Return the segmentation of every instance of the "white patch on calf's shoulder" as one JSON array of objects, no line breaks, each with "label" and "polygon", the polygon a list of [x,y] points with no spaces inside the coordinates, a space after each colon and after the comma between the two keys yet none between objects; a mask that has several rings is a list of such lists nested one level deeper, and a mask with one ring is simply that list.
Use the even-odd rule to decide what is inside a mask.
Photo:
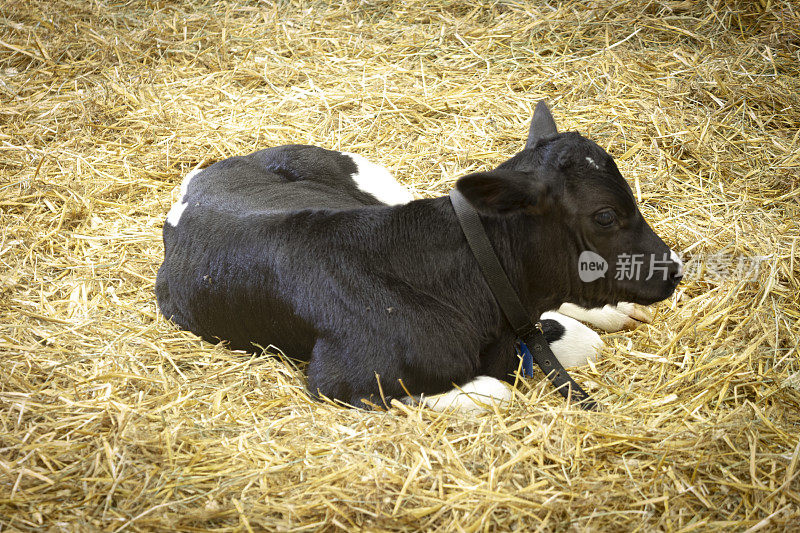
[{"label": "white patch on calf's shoulder", "polygon": [[189,204],[184,202],[184,198],[188,192],[189,183],[197,174],[201,172],[201,169],[194,169],[185,176],[182,181],[180,186],[178,199],[168,212],[166,220],[168,224],[174,227],[177,226],[183,213]]},{"label": "white patch on calf's shoulder", "polygon": [[583,366],[588,360],[595,361],[599,350],[603,347],[604,343],[599,335],[588,327],[574,319],[556,312],[546,312],[541,315],[541,319],[548,319],[556,321],[565,329],[561,338],[550,343],[550,347],[556,357],[564,367]]},{"label": "white patch on calf's shoulder", "polygon": [[180,195],[182,199],[187,193],[189,184],[194,177],[203,170],[198,168],[189,172],[183,179],[180,186]]},{"label": "white patch on calf's shoulder", "polygon": [[413,200],[413,196],[409,190],[395,179],[386,168],[370,161],[358,154],[347,152],[342,152],[343,155],[349,156],[357,167],[356,173],[351,176],[359,189],[371,195],[380,201],[390,205],[404,204]]},{"label": "white patch on calf's shoulder", "polygon": [[188,205],[187,203],[176,202],[170,209],[167,214],[166,221],[169,224],[174,227],[177,226],[184,211]]},{"label": "white patch on calf's shoulder", "polygon": [[[503,407],[511,400],[512,392],[509,385],[495,378],[488,376],[479,376],[458,388],[453,389],[445,393],[432,396],[423,396],[414,399],[434,411],[456,410],[462,412],[478,413],[490,411],[493,404]],[[408,398],[404,398],[405,403],[413,402]]]}]

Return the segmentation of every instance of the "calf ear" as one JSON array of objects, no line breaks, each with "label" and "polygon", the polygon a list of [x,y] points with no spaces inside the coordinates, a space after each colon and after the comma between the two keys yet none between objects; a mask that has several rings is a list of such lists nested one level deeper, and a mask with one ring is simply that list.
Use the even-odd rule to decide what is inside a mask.
[{"label": "calf ear", "polygon": [[529,133],[525,148],[532,148],[540,139],[557,134],[557,128],[555,122],[551,113],[544,101],[540,101],[536,105],[533,118],[530,126]]},{"label": "calf ear", "polygon": [[487,172],[482,172],[470,174],[459,179],[456,184],[456,188],[478,211],[488,214],[503,214],[518,211],[523,211],[533,214],[539,214],[543,212],[547,203],[548,189],[546,185],[533,180],[530,174],[521,172],[505,170],[494,170]]}]

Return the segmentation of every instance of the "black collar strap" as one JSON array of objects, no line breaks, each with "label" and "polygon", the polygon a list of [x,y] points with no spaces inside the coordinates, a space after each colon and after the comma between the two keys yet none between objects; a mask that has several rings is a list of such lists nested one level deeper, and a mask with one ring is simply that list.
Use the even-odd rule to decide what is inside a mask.
[{"label": "black collar strap", "polygon": [[453,188],[450,192],[450,199],[464,234],[483,275],[490,289],[517,337],[521,343],[531,345],[533,359],[561,394],[566,398],[575,400],[578,405],[588,410],[597,410],[597,404],[572,378],[554,355],[545,338],[539,322],[533,322],[501,265],[491,244],[477,212],[460,192]]}]

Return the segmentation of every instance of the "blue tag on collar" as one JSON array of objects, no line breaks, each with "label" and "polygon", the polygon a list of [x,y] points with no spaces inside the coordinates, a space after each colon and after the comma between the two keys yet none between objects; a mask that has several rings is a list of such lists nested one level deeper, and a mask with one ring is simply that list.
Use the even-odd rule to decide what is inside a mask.
[{"label": "blue tag on collar", "polygon": [[533,357],[528,348],[526,344],[522,341],[518,339],[517,346],[517,352],[518,356],[522,358],[522,371],[523,377],[529,378],[533,376],[533,366],[534,362]]}]

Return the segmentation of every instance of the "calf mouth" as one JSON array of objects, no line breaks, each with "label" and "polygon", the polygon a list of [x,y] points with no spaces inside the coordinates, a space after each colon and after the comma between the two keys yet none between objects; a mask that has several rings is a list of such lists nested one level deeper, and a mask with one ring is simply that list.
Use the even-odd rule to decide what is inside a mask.
[{"label": "calf mouth", "polygon": [[645,281],[617,281],[614,292],[614,296],[620,301],[625,301],[645,305],[651,305],[669,298],[675,291],[682,279],[682,276],[671,276],[666,279],[662,279]]},{"label": "calf mouth", "polygon": [[679,280],[674,282],[668,282],[668,285],[658,288],[653,288],[652,290],[644,291],[624,301],[629,301],[633,303],[637,303],[643,305],[651,305],[669,298],[673,294],[679,283]]},{"label": "calf mouth", "polygon": [[[580,254],[578,261],[578,275],[586,290],[585,295],[592,299],[592,292],[605,305],[623,301],[646,305],[650,305],[669,298],[682,280],[683,274],[682,262],[675,252],[670,250],[663,254],[641,253],[620,254],[616,259],[609,262],[603,256],[591,251],[585,251]],[[591,302],[597,305],[601,302]]]},{"label": "calf mouth", "polygon": [[590,296],[585,294],[578,297],[570,298],[569,303],[588,308],[599,308],[605,305],[615,305],[622,301],[647,306],[660,302],[669,298],[674,292],[679,283],[678,279],[677,281],[660,282],[655,284],[645,285],[607,286],[605,290],[601,289]]}]

